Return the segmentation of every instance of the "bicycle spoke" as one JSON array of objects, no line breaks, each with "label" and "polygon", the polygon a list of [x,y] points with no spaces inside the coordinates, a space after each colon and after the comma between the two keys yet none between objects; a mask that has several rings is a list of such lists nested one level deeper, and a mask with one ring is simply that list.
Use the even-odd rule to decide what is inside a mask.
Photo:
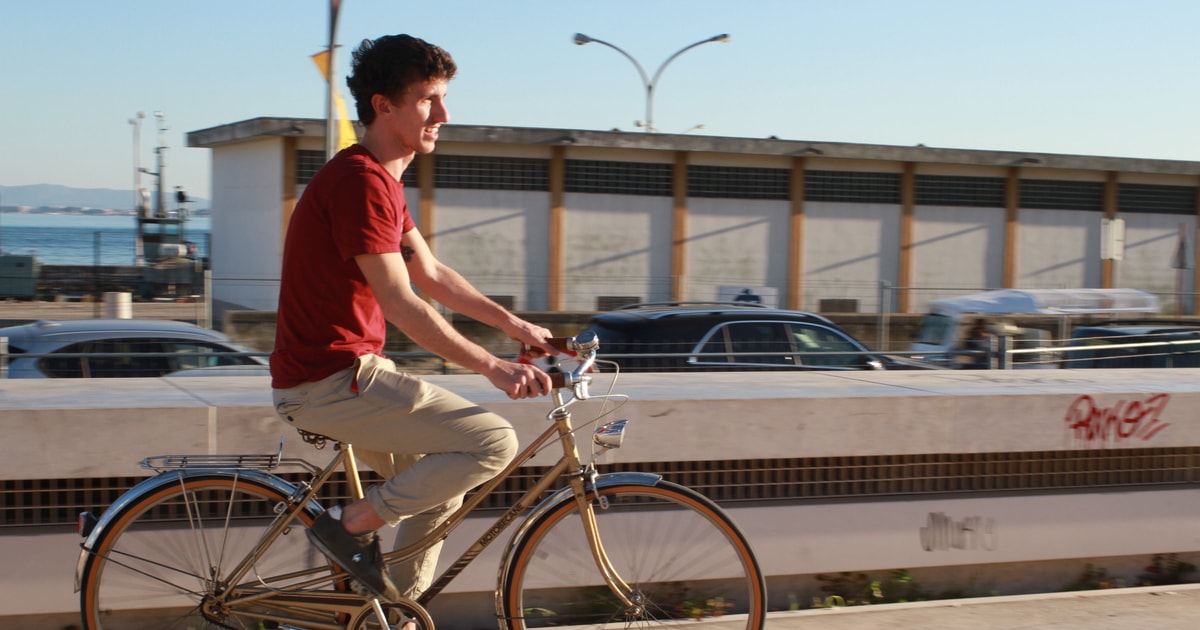
[{"label": "bicycle spoke", "polygon": [[117,551],[101,556],[105,561],[127,569],[154,581],[160,582],[182,593],[187,593],[199,598],[203,593],[185,587],[170,581],[163,577],[150,573],[149,569],[143,570],[136,568],[132,564],[115,560],[115,556],[133,558],[153,568],[157,568],[169,572],[173,572],[193,578],[199,578],[195,574],[158,562],[142,557]]},{"label": "bicycle spoke", "polygon": [[297,587],[305,580],[317,582],[323,578],[310,568],[329,572],[329,563],[312,549],[302,531],[310,516],[295,520],[295,528],[273,540],[252,567],[255,577],[239,585],[230,584],[227,565],[250,555],[278,516],[273,508],[286,498],[277,491],[244,478],[217,474],[206,477],[185,477],[129,504],[97,541],[92,561],[85,569],[81,592],[86,629],[138,627],[186,629],[208,627],[258,628],[260,619],[293,617],[311,619],[315,625],[334,623],[333,614],[289,610],[289,604],[270,601],[271,593]]},{"label": "bicycle spoke", "polygon": [[761,574],[744,540],[720,510],[694,492],[664,482],[657,487],[627,486],[603,489],[610,507],[596,510],[597,525],[605,552],[617,574],[633,591],[628,596],[634,605],[627,607],[605,582],[591,555],[575,503],[570,500],[539,517],[515,548],[502,585],[503,607],[517,629],[569,625],[585,627],[646,627],[744,613],[751,614],[731,619],[736,624],[745,623],[747,628],[758,628],[765,610],[765,593]]}]

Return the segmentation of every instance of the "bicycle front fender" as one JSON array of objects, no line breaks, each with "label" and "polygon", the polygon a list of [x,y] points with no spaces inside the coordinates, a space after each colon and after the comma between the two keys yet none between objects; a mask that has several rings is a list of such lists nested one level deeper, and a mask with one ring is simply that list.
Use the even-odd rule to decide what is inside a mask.
[{"label": "bicycle front fender", "polygon": [[[509,544],[510,550],[524,536],[532,523],[536,522],[541,515],[553,509],[563,502],[574,499],[572,488],[568,486],[564,486],[535,506],[528,516],[514,534]],[[662,480],[662,476],[657,474],[636,472],[625,472],[603,474],[598,476],[595,483],[596,488],[603,488],[614,485],[632,485],[655,486]]]},{"label": "bicycle front fender", "polygon": [[[84,570],[92,556],[91,550],[113,521],[132,503],[144,494],[154,492],[165,486],[179,483],[183,479],[198,477],[235,477],[265,486],[285,496],[290,496],[296,491],[297,486],[277,476],[259,470],[235,469],[198,471],[174,470],[164,472],[144,480],[127,491],[105,510],[81,546],[75,577],[75,591],[78,592]],[[304,508],[314,515],[319,514],[322,510],[321,506],[313,500]]]}]

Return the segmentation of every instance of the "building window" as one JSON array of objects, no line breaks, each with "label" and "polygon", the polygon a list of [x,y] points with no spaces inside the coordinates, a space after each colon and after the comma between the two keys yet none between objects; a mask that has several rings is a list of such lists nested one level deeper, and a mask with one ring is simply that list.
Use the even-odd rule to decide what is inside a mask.
[{"label": "building window", "polygon": [[567,160],[565,166],[565,177],[564,188],[566,192],[620,194],[654,196],[672,196],[672,165],[628,162],[589,160]]},{"label": "building window", "polygon": [[821,202],[870,203],[898,204],[900,200],[900,178],[899,174],[810,170],[805,172],[805,201]]},{"label": "building window", "polygon": [[1088,182],[1045,180],[1021,180],[1019,184],[1020,190],[1020,207],[1034,209],[1069,210],[1103,211],[1103,184],[1099,182]]},{"label": "building window", "polygon": [[1004,208],[1006,180],[1002,178],[951,176],[917,175],[915,185],[916,205]]},{"label": "building window", "polygon": [[449,155],[438,155],[434,161],[434,186],[440,188],[548,191],[548,161],[541,159],[498,157],[484,157]]},{"label": "building window", "polygon": [[1197,189],[1193,187],[1137,184],[1120,184],[1118,188],[1118,208],[1119,212],[1175,214],[1191,215],[1197,213]]},{"label": "building window", "polygon": [[784,169],[706,166],[689,166],[688,171],[688,195],[692,197],[787,200],[789,196],[789,181],[790,171]]},{"label": "building window", "polygon": [[296,151],[296,180],[298,185],[306,185],[316,173],[325,163],[325,154],[324,150],[310,150],[300,149]]}]

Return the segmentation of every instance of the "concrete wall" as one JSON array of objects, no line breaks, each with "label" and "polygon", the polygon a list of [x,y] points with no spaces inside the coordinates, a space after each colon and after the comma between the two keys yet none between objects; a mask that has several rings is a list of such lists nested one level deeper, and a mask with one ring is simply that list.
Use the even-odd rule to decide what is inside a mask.
[{"label": "concrete wall", "polygon": [[914,258],[915,276],[913,285],[919,287],[1003,287],[1004,233],[1004,210],[995,208],[936,206],[917,206],[914,211],[915,218],[914,237],[915,245]]},{"label": "concrete wall", "polygon": [[716,300],[721,285],[764,286],[779,289],[786,287],[788,253],[790,205],[785,201],[739,200],[691,198],[689,202],[687,226],[686,294],[682,299],[701,300]]},{"label": "concrete wall", "polygon": [[[1195,245],[1189,235],[1196,234],[1197,221],[1195,216],[1151,214],[1131,214],[1124,215],[1127,228],[1125,258],[1116,264],[1115,275],[1120,286],[1137,286],[1153,292],[1174,293],[1178,283],[1182,283],[1185,291],[1190,287],[1191,278],[1195,271],[1189,262],[1189,269],[1179,270],[1173,267],[1181,232],[1188,237],[1187,256],[1193,254]],[[1164,305],[1164,312],[1174,312],[1175,300],[1169,297]]]},{"label": "concrete wall", "polygon": [[569,193],[564,195],[568,228],[564,241],[565,310],[593,310],[597,309],[596,296],[636,296],[642,301],[661,301],[671,299],[671,281],[672,200],[668,197],[644,197],[605,194]]},{"label": "concrete wall", "polygon": [[281,138],[267,138],[251,142],[235,144],[221,149],[222,160],[213,160],[212,178],[213,184],[211,243],[211,263],[214,300],[242,309],[273,309],[277,307],[279,268],[282,254],[283,235],[282,208],[284,195],[282,178],[284,153]]},{"label": "concrete wall", "polygon": [[1099,259],[1101,243],[1101,213],[1095,212],[1052,210],[1021,210],[1020,215],[1021,226],[1018,241],[1019,262],[1016,272],[1020,287],[1066,288],[1071,287],[1099,287],[1101,278],[1100,268],[1087,262]]},{"label": "concrete wall", "polygon": [[[604,459],[650,469],[676,461],[957,453],[1105,451],[1109,449],[1180,448],[1200,446],[1200,425],[1190,410],[1200,403],[1200,369],[1141,371],[806,373],[705,374],[701,377],[673,374],[633,374],[622,377],[616,390],[632,397],[618,415],[631,419],[626,445]],[[816,572],[915,570],[928,585],[953,570],[958,584],[1000,593],[1058,589],[1088,561],[1113,570],[1167,552],[1193,559],[1200,553],[1200,489],[1192,484],[1033,493],[971,493],[959,495],[866,497],[831,501],[730,504],[731,515],[743,526],[771,582],[773,606],[787,606],[789,594],[804,603],[820,591],[810,581]],[[286,454],[319,460],[329,455],[307,446],[272,414],[266,378],[193,377],[170,379],[0,381],[0,429],[11,446],[0,466],[0,480],[98,478],[145,474],[136,465],[143,456],[167,453],[273,452],[283,435]],[[4,614],[42,614],[75,610],[69,582],[79,543],[69,532],[0,529],[0,555],[6,563],[0,606]],[[510,418],[524,443],[545,428],[546,401],[510,401],[479,376],[426,377]],[[469,608],[485,610],[499,550],[494,545],[449,591],[479,596]],[[450,538],[442,561],[447,564],[487,522],[474,519]],[[598,402],[574,407],[580,420],[600,409]],[[606,390],[608,375],[597,375],[596,392]],[[533,463],[546,464],[551,455],[542,453]],[[1080,415],[1081,404],[1097,413]]]},{"label": "concrete wall", "polygon": [[541,192],[515,191],[488,191],[448,189],[438,191],[439,208],[433,233],[427,236],[437,256],[467,278],[486,295],[513,296],[513,308],[539,310],[547,308],[547,268],[549,232],[549,194]]},{"label": "concrete wall", "polygon": [[853,204],[814,202],[805,205],[804,279],[805,289],[802,309],[816,311],[822,298],[856,299],[859,304],[858,311],[875,312],[891,310],[892,305],[886,305],[881,309],[877,299],[879,281],[885,281],[894,286],[898,284],[899,242],[895,235],[900,231],[900,210],[898,206],[883,204]]}]

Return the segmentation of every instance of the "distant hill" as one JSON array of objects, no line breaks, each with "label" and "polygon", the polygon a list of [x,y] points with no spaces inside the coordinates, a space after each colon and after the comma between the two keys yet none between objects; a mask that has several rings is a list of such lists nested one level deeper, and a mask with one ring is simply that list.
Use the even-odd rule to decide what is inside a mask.
[{"label": "distant hill", "polygon": [[[7,207],[16,206],[47,207],[71,207],[122,210],[131,210],[135,207],[133,191],[101,188],[77,188],[47,184],[16,186],[0,186],[0,205]],[[208,209],[210,204],[208,199],[193,198],[189,206],[192,210]],[[173,192],[168,190],[166,202],[169,207],[175,207]]]}]

